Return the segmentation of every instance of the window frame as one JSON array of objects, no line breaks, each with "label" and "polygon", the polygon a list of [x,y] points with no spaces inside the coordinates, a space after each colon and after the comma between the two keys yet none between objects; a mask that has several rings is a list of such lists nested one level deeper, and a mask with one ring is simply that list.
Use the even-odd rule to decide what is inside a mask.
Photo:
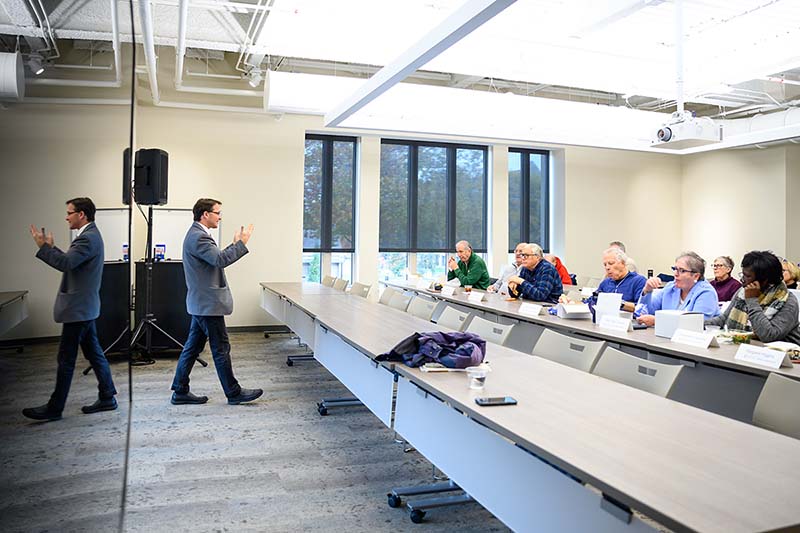
[{"label": "window frame", "polygon": [[[323,141],[322,152],[322,201],[320,217],[320,247],[303,248],[303,252],[314,253],[355,253],[356,241],[356,206],[357,191],[358,137],[316,134],[306,133],[304,141]],[[352,184],[352,246],[347,248],[333,248],[332,244],[333,188],[333,148],[334,142],[351,142],[353,147]]]},{"label": "window frame", "polygon": [[[379,241],[379,253],[452,253],[458,238],[456,232],[457,150],[462,149],[483,151],[483,192],[482,203],[483,223],[481,228],[483,247],[475,248],[475,252],[488,253],[488,169],[489,161],[488,146],[463,143],[449,143],[401,139],[381,138],[381,145],[398,145],[408,147],[409,151],[407,175],[408,193],[407,205],[408,221],[408,246],[397,248],[381,247]],[[417,246],[418,215],[419,147],[446,148],[446,235],[447,249],[440,249]]]},{"label": "window frame", "polygon": [[[507,152],[520,154],[521,208],[519,219],[521,231],[518,242],[535,242],[540,245],[545,253],[550,252],[550,197],[551,193],[550,172],[550,160],[551,152],[547,150],[524,148],[510,147]],[[530,155],[544,155],[545,163],[542,170],[542,182],[541,186],[542,202],[544,207],[543,226],[542,230],[544,237],[543,242],[532,241],[530,233],[530,214],[531,210],[530,199]],[[514,249],[509,242],[509,253],[513,253]],[[508,213],[510,221],[512,213]],[[511,234],[508,239],[511,240]]]}]

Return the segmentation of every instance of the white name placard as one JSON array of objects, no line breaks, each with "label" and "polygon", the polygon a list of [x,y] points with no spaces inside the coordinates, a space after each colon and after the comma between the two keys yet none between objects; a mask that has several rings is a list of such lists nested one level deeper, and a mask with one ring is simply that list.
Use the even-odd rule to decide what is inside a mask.
[{"label": "white name placard", "polygon": [[430,286],[430,282],[424,279],[419,279],[416,284],[416,289],[423,290],[427,290]]},{"label": "white name placard", "polygon": [[543,309],[543,305],[532,303],[522,303],[519,308],[519,313],[524,315],[531,316],[537,316],[541,314]]},{"label": "white name placard", "polygon": [[474,291],[469,294],[468,299],[469,303],[479,303],[483,301],[486,295],[482,292],[476,292]]},{"label": "white name placard", "polygon": [[678,328],[675,331],[671,338],[671,342],[688,345],[700,348],[718,347],[719,345],[715,336],[715,332],[700,332]]},{"label": "white name placard", "polygon": [[625,318],[606,313],[602,316],[598,325],[600,329],[623,333],[632,330],[632,323],[630,318]]},{"label": "white name placard", "polygon": [[741,344],[735,356],[735,359],[765,366],[773,369],[777,369],[781,367],[791,367],[792,365],[788,355],[784,352],[764,347],[760,347],[747,344]]},{"label": "white name placard", "polygon": [[444,286],[441,291],[441,295],[444,296],[451,297],[455,294],[455,290],[456,288],[452,286]]}]

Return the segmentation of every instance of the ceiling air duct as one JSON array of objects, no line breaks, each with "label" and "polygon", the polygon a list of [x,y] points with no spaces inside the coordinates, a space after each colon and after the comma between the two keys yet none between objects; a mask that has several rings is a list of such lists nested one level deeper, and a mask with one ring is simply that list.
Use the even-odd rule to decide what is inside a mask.
[{"label": "ceiling air duct", "polygon": [[8,99],[21,100],[24,98],[25,86],[25,79],[22,58],[20,52],[14,53],[0,53],[0,99]]}]

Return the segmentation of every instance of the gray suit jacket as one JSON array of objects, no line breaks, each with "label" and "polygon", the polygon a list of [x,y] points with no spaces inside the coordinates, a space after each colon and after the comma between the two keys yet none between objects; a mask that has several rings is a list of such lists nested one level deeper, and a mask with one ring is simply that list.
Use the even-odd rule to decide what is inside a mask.
[{"label": "gray suit jacket", "polygon": [[194,222],[188,231],[183,243],[183,264],[187,289],[187,310],[189,314],[200,316],[219,316],[232,314],[233,309],[233,299],[223,270],[249,252],[242,240],[221,250],[199,222]]},{"label": "gray suit jacket", "polygon": [[44,244],[35,256],[63,273],[60,287],[54,304],[54,320],[59,323],[66,323],[93,320],[100,315],[100,301],[99,292],[102,279],[104,256],[104,246],[101,234],[95,224],[91,222],[78,237],[74,239],[66,253],[57,248]]}]

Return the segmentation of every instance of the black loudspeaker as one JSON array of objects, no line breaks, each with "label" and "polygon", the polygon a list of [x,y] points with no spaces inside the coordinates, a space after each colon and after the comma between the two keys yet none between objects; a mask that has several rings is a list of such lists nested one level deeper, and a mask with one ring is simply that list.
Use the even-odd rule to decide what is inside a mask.
[{"label": "black loudspeaker", "polygon": [[[136,152],[134,167],[134,195],[136,202],[141,205],[166,205],[168,196],[168,153],[159,149],[141,149]],[[128,193],[128,184],[130,180],[130,148],[124,150],[123,157],[123,203],[127,205],[131,202]]]}]

